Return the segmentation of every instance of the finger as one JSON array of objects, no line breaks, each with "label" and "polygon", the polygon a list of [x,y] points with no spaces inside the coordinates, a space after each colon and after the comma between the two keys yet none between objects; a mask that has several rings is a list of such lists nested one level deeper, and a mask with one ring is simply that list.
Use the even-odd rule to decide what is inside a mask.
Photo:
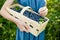
[{"label": "finger", "polygon": [[26,27],[29,33],[30,30],[30,26],[27,25]]},{"label": "finger", "polygon": [[46,8],[43,9],[39,11],[42,12],[48,9]]},{"label": "finger", "polygon": [[41,12],[40,13],[41,16],[46,16],[48,12],[46,9],[45,11]]},{"label": "finger", "polygon": [[23,32],[22,26],[17,28],[21,29],[19,30]]},{"label": "finger", "polygon": [[46,10],[48,8],[45,7],[43,7],[39,9],[39,13]]},{"label": "finger", "polygon": [[23,32],[23,29],[21,29],[19,30]]},{"label": "finger", "polygon": [[29,28],[30,29],[28,25],[27,25],[25,26],[24,26],[27,31],[29,32]]},{"label": "finger", "polygon": [[27,31],[24,26],[20,26],[22,27],[19,27],[20,31],[23,31],[27,32]]},{"label": "finger", "polygon": [[23,31],[27,32],[28,34],[28,30],[24,27],[23,26]]},{"label": "finger", "polygon": [[48,11],[48,9],[45,10],[39,13],[47,13]]},{"label": "finger", "polygon": [[28,31],[30,28],[30,26],[28,24],[24,24],[25,27]]}]

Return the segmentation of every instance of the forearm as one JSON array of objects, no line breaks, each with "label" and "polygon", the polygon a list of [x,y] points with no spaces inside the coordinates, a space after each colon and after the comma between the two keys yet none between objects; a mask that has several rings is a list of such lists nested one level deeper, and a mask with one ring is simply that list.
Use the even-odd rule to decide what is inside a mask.
[{"label": "forearm", "polygon": [[17,23],[18,20],[12,16],[4,9],[0,11],[0,15],[9,20],[15,23]]},{"label": "forearm", "polygon": [[6,0],[4,4],[1,9],[9,6],[15,1],[13,0]]},{"label": "forearm", "polygon": [[6,1],[2,7],[0,11],[0,15],[9,20],[16,23],[18,20],[12,16],[6,11],[6,7],[10,6],[13,2],[15,0],[6,0]]}]

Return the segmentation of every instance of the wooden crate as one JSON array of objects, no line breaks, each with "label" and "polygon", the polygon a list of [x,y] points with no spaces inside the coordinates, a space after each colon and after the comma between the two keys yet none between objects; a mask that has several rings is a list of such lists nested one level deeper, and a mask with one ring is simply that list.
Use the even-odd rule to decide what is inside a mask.
[{"label": "wooden crate", "polygon": [[[23,13],[27,10],[31,12],[34,12],[37,16],[38,14],[32,10],[28,9],[31,8],[29,6],[25,7],[19,4],[15,4],[13,5],[12,5],[6,8],[6,9],[9,13],[10,14],[14,17],[20,20],[21,20],[30,26],[30,31],[28,31],[34,35],[34,36],[38,36],[46,27],[47,24],[49,20],[47,17],[44,17],[44,18],[46,21],[42,23],[39,23],[23,15]],[[9,8],[15,8],[13,7],[18,6],[22,8],[23,8],[20,12],[20,13],[15,11]]]}]

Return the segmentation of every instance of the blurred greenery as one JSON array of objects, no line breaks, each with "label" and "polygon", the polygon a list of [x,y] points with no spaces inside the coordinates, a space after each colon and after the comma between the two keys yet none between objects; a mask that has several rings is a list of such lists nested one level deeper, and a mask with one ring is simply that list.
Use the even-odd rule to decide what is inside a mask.
[{"label": "blurred greenery", "polygon": [[[47,6],[49,10],[47,17],[50,19],[48,25],[47,24],[45,35],[46,33],[45,38],[45,40],[60,40],[60,0],[47,0]],[[16,34],[16,25],[12,22],[7,20],[1,16],[0,17],[0,40],[15,40]],[[4,4],[5,0],[0,0],[0,10],[3,4]],[[15,0],[15,2],[16,2],[16,1]]]}]

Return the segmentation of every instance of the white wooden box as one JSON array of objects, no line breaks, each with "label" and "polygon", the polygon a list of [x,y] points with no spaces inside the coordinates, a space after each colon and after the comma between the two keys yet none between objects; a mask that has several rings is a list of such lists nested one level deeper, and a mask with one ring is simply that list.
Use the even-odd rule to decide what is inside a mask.
[{"label": "white wooden box", "polygon": [[[15,5],[12,5],[6,8],[8,12],[12,15],[14,16],[12,17],[14,17],[21,20],[31,26],[30,29],[30,31],[29,32],[35,36],[37,36],[44,30],[45,30],[47,24],[49,20],[47,17],[44,17],[44,18],[46,21],[42,23],[39,23],[23,15],[23,13],[27,10],[31,12],[37,13],[36,12],[33,12],[35,11],[28,9],[31,7],[25,7],[21,5],[17,4],[13,4]],[[22,8],[23,8],[21,12],[20,13],[15,11],[9,8],[11,8],[16,7],[14,6],[18,6]],[[39,14],[37,14],[37,15],[38,15]]]}]

